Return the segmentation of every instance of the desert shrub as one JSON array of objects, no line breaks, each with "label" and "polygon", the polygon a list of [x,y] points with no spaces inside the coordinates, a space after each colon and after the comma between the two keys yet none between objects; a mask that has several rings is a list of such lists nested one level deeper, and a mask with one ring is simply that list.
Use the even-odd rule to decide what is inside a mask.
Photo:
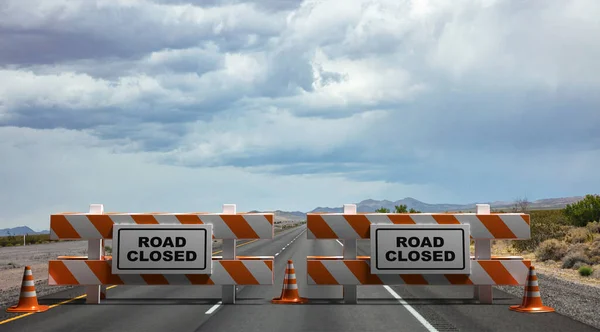
[{"label": "desert shrub", "polygon": [[567,254],[568,248],[567,244],[563,242],[556,239],[550,239],[541,243],[537,249],[535,254],[537,259],[541,261],[554,260],[559,261]]},{"label": "desert shrub", "polygon": [[568,253],[576,252],[580,252],[583,253],[587,255],[589,250],[589,248],[587,244],[583,243],[577,243],[569,245]]},{"label": "desert shrub", "polygon": [[589,222],[586,226],[587,229],[592,233],[600,234],[600,222],[596,221],[592,221],[594,222]]},{"label": "desert shrub", "polygon": [[574,270],[578,270],[582,267],[587,266],[587,264],[583,262],[577,262],[573,265],[572,269]]},{"label": "desert shrub", "polygon": [[106,256],[107,255],[113,254],[112,253],[112,247],[110,246],[105,246],[104,248]]},{"label": "desert shrub", "polygon": [[519,252],[535,250],[539,245],[541,243],[549,239],[562,239],[569,227],[567,226],[569,221],[562,211],[563,210],[538,210],[529,212],[530,220],[531,238],[528,240],[516,240],[512,241],[512,247]]},{"label": "desert shrub", "polygon": [[593,239],[593,234],[586,228],[571,228],[567,233],[565,236],[565,241],[569,243],[583,243],[594,240]]},{"label": "desert shrub", "polygon": [[562,260],[562,268],[573,268],[577,262],[581,262],[587,264],[589,264],[589,258],[585,253],[578,251],[574,251],[576,252],[571,252],[566,255]]},{"label": "desert shrub", "polygon": [[591,263],[598,264],[600,263],[600,240],[596,241],[594,241],[589,245],[588,249],[588,253],[587,253],[590,258]]},{"label": "desert shrub", "polygon": [[593,271],[591,277],[593,278],[600,279],[600,266],[596,265],[595,267],[594,265]]},{"label": "desert shrub", "polygon": [[581,276],[590,276],[593,272],[593,271],[592,267],[588,266],[582,266],[578,268],[578,271]]},{"label": "desert shrub", "polygon": [[[34,244],[46,243],[51,242],[55,242],[58,240],[50,240],[50,234],[37,234],[35,235],[27,235],[25,240],[27,245]],[[11,246],[18,246],[23,244],[23,238],[22,234],[17,236],[10,236],[0,237],[0,247]]]},{"label": "desert shrub", "polygon": [[585,226],[588,222],[596,220],[600,220],[600,195],[586,195],[585,198],[579,201],[572,204],[568,204],[563,211],[573,225],[578,226]]}]

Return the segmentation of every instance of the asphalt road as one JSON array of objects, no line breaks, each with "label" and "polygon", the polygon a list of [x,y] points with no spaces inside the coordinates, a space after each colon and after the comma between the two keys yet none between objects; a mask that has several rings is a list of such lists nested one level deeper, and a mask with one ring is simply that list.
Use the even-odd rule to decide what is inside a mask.
[{"label": "asphalt road", "polygon": [[[476,304],[472,299],[472,287],[420,286],[404,287],[358,286],[359,304],[342,304],[342,286],[306,286],[306,255],[342,255],[342,245],[334,240],[306,240],[305,226],[278,234],[272,241],[256,241],[238,248],[238,255],[277,255],[275,262],[275,286],[241,286],[238,291],[237,303],[233,305],[219,305],[221,287],[211,286],[119,286],[108,291],[108,299],[99,305],[86,305],[83,299],[57,306],[44,313],[35,314],[0,325],[0,331],[258,331],[362,331],[576,331],[599,331],[591,327],[556,313],[538,314],[525,314],[509,311],[507,306],[520,303],[520,299],[496,289],[494,305]],[[294,261],[301,296],[310,298],[310,304],[298,305],[275,305],[270,303],[271,299],[280,295],[287,259]],[[52,304],[68,298],[81,289],[76,289],[41,298],[39,303]],[[361,240],[359,254],[368,254],[368,244]]]}]

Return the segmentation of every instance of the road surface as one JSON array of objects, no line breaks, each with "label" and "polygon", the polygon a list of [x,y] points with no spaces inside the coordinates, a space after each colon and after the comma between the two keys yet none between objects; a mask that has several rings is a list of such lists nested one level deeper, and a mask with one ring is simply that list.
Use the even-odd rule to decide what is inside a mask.
[{"label": "road surface", "polygon": [[[495,289],[495,301],[493,305],[476,304],[472,299],[472,287],[422,286],[403,287],[358,286],[359,304],[342,304],[342,286],[306,286],[306,255],[342,255],[342,244],[335,240],[307,240],[306,225],[280,233],[272,241],[264,240],[249,243],[238,248],[238,255],[275,255],[275,286],[241,286],[238,291],[237,303],[233,305],[219,305],[221,288],[216,286],[118,286],[108,291],[108,299],[99,305],[86,305],[83,298],[57,306],[44,313],[33,314],[0,325],[0,331],[203,331],[211,332],[226,331],[264,332],[269,331],[334,331],[347,332],[358,331],[517,331],[599,331],[591,327],[556,313],[526,314],[509,311],[507,306],[520,303],[520,299]],[[310,304],[298,305],[275,305],[270,303],[271,299],[280,295],[286,264],[290,258],[294,262],[301,296],[310,298]],[[39,303],[52,304],[71,298],[81,288],[41,298]],[[359,241],[359,255],[368,254],[368,243]]]}]

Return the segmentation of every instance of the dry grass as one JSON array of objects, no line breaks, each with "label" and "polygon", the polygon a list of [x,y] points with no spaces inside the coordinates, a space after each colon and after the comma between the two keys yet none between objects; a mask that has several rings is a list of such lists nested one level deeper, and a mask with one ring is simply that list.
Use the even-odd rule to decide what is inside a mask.
[{"label": "dry grass", "polygon": [[[554,276],[562,279],[593,286],[600,287],[600,279],[580,276],[577,270],[569,269],[562,269],[562,262],[558,261],[550,261],[542,262],[537,260],[534,253],[518,253],[512,246],[510,240],[498,240],[493,241],[492,250],[492,255],[502,256],[517,255],[522,256],[524,260],[530,260],[538,272],[545,274]],[[600,265],[594,266],[595,270],[600,270]]]}]

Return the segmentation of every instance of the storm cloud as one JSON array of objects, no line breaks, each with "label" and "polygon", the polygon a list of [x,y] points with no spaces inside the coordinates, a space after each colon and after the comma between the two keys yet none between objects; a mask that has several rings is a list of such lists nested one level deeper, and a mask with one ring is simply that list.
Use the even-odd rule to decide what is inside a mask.
[{"label": "storm cloud", "polygon": [[396,200],[409,195],[429,203],[459,203],[579,195],[596,192],[600,182],[596,167],[600,162],[600,32],[600,3],[594,0],[525,2],[503,0],[457,1],[242,1],[224,0],[198,1],[160,0],[103,1],[13,0],[0,3],[0,154],[5,162],[0,164],[0,199],[8,204],[0,215],[2,225],[30,224],[44,229],[48,214],[62,210],[85,210],[88,203],[105,203],[108,210],[218,210],[221,203],[239,203],[243,210],[268,209],[309,210],[317,206],[335,206],[368,198]]}]

